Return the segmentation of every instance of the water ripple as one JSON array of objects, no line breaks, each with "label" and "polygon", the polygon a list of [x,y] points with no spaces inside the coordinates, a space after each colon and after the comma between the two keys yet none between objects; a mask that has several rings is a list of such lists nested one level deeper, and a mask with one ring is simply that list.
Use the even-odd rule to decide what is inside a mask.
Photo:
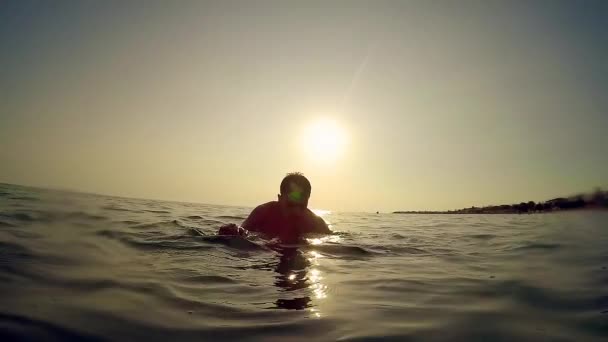
[{"label": "water ripple", "polygon": [[383,215],[333,212],[324,214],[336,233],[328,237],[310,239],[308,243],[285,245],[255,237],[246,238],[215,235],[220,224],[239,223],[250,213],[248,208],[143,200],[51,191],[0,184],[0,340],[192,340],[291,341],[295,340],[402,341],[488,340],[493,341],[603,341],[608,331],[606,316],[608,312],[608,232],[605,228],[608,213],[595,212],[540,215]]}]

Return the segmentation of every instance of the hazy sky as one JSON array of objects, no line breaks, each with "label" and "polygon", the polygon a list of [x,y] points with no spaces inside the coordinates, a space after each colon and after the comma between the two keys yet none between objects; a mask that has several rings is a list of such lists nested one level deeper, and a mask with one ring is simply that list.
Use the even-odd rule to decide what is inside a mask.
[{"label": "hazy sky", "polygon": [[[545,199],[608,186],[608,1],[83,1],[14,1],[0,1],[0,182],[63,188],[126,196],[249,206],[275,199],[282,176],[288,171],[301,170],[313,183],[311,207],[353,211],[444,209]],[[336,158],[312,158],[301,141],[306,127],[322,117],[334,120],[347,138]]]}]

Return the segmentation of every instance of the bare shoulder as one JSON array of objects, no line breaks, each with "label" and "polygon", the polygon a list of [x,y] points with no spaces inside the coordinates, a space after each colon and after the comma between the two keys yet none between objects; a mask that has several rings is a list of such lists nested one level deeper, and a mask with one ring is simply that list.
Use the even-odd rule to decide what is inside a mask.
[{"label": "bare shoulder", "polygon": [[257,217],[261,216],[265,216],[272,213],[278,205],[278,202],[274,201],[273,201],[258,205],[251,213],[250,216]]},{"label": "bare shoulder", "polygon": [[332,233],[325,221],[322,217],[309,210],[309,211],[314,223],[314,229],[316,233],[325,233],[330,234]]},{"label": "bare shoulder", "polygon": [[254,212],[260,212],[258,213],[266,212],[272,210],[278,206],[278,202],[276,201],[272,201],[262,204],[258,205],[253,211]]},{"label": "bare shoulder", "polygon": [[242,228],[243,227],[249,230],[253,230],[258,229],[274,206],[276,205],[275,202],[269,202],[259,205],[255,208],[252,211],[246,219],[242,224]]}]

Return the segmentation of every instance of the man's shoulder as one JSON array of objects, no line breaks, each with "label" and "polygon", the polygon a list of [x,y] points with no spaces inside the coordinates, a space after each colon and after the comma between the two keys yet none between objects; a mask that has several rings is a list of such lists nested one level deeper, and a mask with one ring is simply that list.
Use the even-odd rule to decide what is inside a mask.
[{"label": "man's shoulder", "polygon": [[262,228],[265,223],[268,219],[268,218],[272,216],[275,209],[272,209],[276,206],[275,202],[268,202],[257,206],[254,208],[247,218],[243,223],[243,227],[250,230],[258,230]]},{"label": "man's shoulder", "polygon": [[307,208],[308,216],[315,219],[321,219],[322,221],[322,218],[313,211],[311,209]]},{"label": "man's shoulder", "polygon": [[263,213],[270,212],[278,208],[278,202],[276,201],[269,201],[271,202],[264,203],[257,206],[254,210],[254,212],[259,213]]},{"label": "man's shoulder", "polygon": [[316,231],[323,232],[323,233],[330,232],[328,227],[327,224],[323,218],[312,211],[312,210],[308,209],[309,213],[309,217],[313,220],[313,227],[314,225]]},{"label": "man's shoulder", "polygon": [[255,209],[259,209],[257,208],[264,209],[268,209],[277,207],[279,203],[276,201],[272,201],[258,205]]}]

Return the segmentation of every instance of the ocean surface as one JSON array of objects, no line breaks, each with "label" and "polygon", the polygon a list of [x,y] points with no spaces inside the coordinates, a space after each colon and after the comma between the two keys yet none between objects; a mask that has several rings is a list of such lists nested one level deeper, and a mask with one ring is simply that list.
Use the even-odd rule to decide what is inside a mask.
[{"label": "ocean surface", "polygon": [[282,341],[608,341],[608,212],[588,211],[523,215],[415,215],[320,212],[335,232],[334,236],[309,240],[309,245],[287,248],[259,240],[215,236],[218,227],[225,223],[241,223],[252,208],[134,199],[56,191],[0,184],[0,340],[83,340],[87,341],[122,340],[161,341],[195,340]]}]

